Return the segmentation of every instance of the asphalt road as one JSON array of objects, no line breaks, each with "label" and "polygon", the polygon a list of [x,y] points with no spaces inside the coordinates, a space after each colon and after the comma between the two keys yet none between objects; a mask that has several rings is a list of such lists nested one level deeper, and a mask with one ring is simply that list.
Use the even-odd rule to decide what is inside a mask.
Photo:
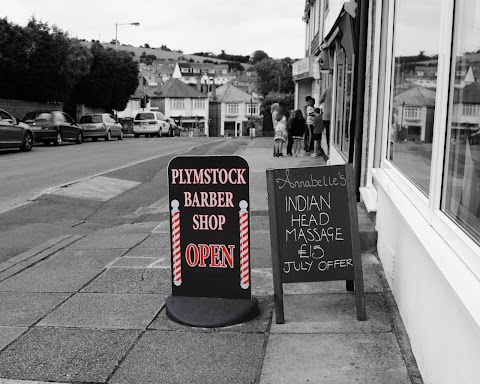
[{"label": "asphalt road", "polygon": [[[219,155],[232,154],[248,143],[248,138],[229,139],[177,137],[142,139],[127,138],[122,141],[102,142],[86,142],[81,145],[67,144],[60,147],[45,147],[36,145],[31,152],[0,151],[0,254],[0,263],[59,236],[70,234],[85,234],[125,223],[125,217],[166,197],[168,193],[167,166],[171,158],[180,154],[197,155]],[[63,192],[83,183],[87,186],[77,195]],[[122,189],[111,197],[107,194],[119,185]],[[116,182],[113,187],[105,185],[104,180]],[[87,184],[91,181],[98,181],[98,185]],[[90,196],[91,192],[98,194]]]}]

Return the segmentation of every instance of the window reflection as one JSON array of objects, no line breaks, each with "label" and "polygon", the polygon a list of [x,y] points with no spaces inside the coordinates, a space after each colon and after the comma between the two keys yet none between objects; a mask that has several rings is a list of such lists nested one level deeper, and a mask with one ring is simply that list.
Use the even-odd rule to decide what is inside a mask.
[{"label": "window reflection", "polygon": [[393,70],[388,151],[389,160],[428,196],[429,189],[431,159],[437,78],[439,35],[439,17],[441,3],[434,0],[403,0],[395,2],[394,66]]},{"label": "window reflection", "polygon": [[444,180],[444,188],[442,198],[442,209],[480,243],[480,116],[479,112],[480,98],[480,40],[479,36],[480,26],[480,19],[478,15],[480,10],[480,0],[465,0],[458,2],[459,10],[456,22],[458,31],[454,37],[453,50],[452,54],[454,58],[451,73],[451,85],[449,107],[449,116],[447,129]]}]

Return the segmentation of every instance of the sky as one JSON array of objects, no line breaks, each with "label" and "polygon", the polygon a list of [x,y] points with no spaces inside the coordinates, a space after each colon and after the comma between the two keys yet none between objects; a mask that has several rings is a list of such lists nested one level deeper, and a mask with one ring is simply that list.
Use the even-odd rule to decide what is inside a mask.
[{"label": "sky", "polygon": [[[10,22],[24,27],[32,17],[51,26],[55,25],[70,36],[89,41],[93,39],[108,42],[115,39],[116,24],[126,24],[117,26],[119,43],[136,46],[142,46],[147,43],[150,47],[155,48],[165,45],[172,50],[181,50],[186,54],[197,52],[211,52],[219,55],[223,49],[227,54],[248,56],[257,50],[263,50],[272,58],[288,58],[297,59],[305,57],[305,24],[302,19],[305,0],[136,0],[12,0],[3,2],[0,12],[0,18],[6,18]],[[140,26],[132,26],[127,23],[139,22]]]}]

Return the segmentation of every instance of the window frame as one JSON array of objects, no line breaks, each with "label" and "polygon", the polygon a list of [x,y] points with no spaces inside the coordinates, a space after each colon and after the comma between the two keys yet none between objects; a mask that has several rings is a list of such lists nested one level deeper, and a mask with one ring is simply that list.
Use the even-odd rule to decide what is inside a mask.
[{"label": "window frame", "polygon": [[[389,133],[389,128],[382,129],[382,138],[376,144],[375,151],[380,151],[380,163],[379,168],[374,168],[372,173],[377,174],[380,170],[380,175],[385,175],[387,180],[400,190],[436,233],[448,243],[455,254],[472,272],[480,280],[480,259],[478,255],[480,247],[464,230],[445,213],[441,209],[442,188],[445,157],[446,132],[448,128],[453,106],[450,102],[454,78],[455,59],[451,54],[456,51],[456,38],[461,15],[454,3],[462,0],[440,0],[441,13],[437,75],[433,137],[429,192],[428,197],[409,179],[388,160],[387,145]],[[377,102],[381,109],[381,119],[376,122],[384,127],[389,126],[390,110],[392,103],[392,76],[394,72],[394,59],[395,5],[397,0],[389,1],[387,29],[387,40],[385,52],[380,53],[386,57],[385,84],[385,90],[382,100]],[[373,180],[372,185],[378,183]]]},{"label": "window frame", "polygon": [[[171,101],[171,109],[174,110],[184,110],[185,108],[185,99],[183,98],[172,98]],[[181,107],[177,106],[180,105],[181,105]],[[178,104],[179,103],[181,104]]]},{"label": "window frame", "polygon": [[[239,104],[237,103],[227,103],[226,106],[226,115],[231,116],[235,116],[239,115]],[[234,111],[232,112],[231,110],[233,107]]]},{"label": "window frame", "polygon": [[[204,99],[193,99],[193,109],[206,109],[206,100]],[[200,102],[201,106],[199,106],[199,104]]]}]

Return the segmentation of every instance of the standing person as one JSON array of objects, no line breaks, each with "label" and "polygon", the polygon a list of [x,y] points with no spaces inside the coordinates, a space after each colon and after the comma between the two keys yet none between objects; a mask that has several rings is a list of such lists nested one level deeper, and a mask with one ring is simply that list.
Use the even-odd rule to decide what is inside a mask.
[{"label": "standing person", "polygon": [[287,126],[288,112],[284,113],[283,108],[279,108],[279,109],[276,115],[276,119],[275,138],[274,136],[275,143],[274,156],[276,157],[283,156],[283,145],[287,139],[288,135],[287,130]]},{"label": "standing person", "polygon": [[315,100],[314,98],[310,98],[307,105],[306,112],[306,130],[305,135],[304,148],[305,152],[309,152],[313,150],[313,119],[315,116],[314,108]]},{"label": "standing person", "polygon": [[291,127],[293,119],[295,116],[295,110],[291,110],[290,115],[290,116],[287,121],[287,131],[288,135],[287,152],[287,156],[291,156],[292,155],[293,139],[291,132]]},{"label": "standing person", "polygon": [[276,130],[277,120],[277,116],[280,108],[280,104],[278,103],[273,103],[270,108],[272,117],[273,127],[274,133]]},{"label": "standing person", "polygon": [[325,134],[327,148],[328,152],[327,156],[329,156],[330,148],[330,125],[332,105],[332,86],[329,86],[322,94],[319,101],[320,104],[323,103],[323,123]]},{"label": "standing person", "polygon": [[293,140],[293,148],[292,150],[293,156],[299,156],[304,134],[305,133],[306,123],[301,110],[299,109],[295,111],[291,126],[291,133]]},{"label": "standing person", "polygon": [[315,108],[315,111],[316,115],[313,120],[314,129],[313,129],[314,151],[311,156],[312,157],[316,157],[321,156],[323,155],[323,151],[321,147],[321,143],[323,128],[323,115],[320,109],[321,108]]}]

